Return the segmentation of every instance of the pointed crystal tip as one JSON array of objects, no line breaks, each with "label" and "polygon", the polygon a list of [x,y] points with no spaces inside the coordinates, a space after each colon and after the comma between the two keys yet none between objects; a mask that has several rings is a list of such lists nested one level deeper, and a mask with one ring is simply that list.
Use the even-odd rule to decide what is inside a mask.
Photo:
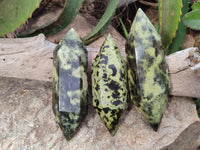
[{"label": "pointed crystal tip", "polygon": [[150,124],[153,129],[153,130],[157,132],[157,131],[159,127],[160,123],[156,123],[158,124]]},{"label": "pointed crystal tip", "polygon": [[118,126],[118,124],[115,128],[109,129],[108,129],[111,135],[114,136],[116,133]]}]

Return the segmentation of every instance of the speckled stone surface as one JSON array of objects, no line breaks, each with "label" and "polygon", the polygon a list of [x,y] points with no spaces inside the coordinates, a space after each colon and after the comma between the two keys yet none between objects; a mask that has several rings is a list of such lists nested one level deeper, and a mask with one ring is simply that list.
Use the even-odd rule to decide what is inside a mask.
[{"label": "speckled stone surface", "polygon": [[82,121],[87,113],[88,99],[88,81],[87,77],[88,73],[88,66],[87,51],[83,44],[81,40],[73,28],[71,28],[57,46],[54,51],[53,56],[53,88],[52,92],[53,106],[53,110],[56,117],[56,121],[60,126],[67,140],[70,140],[74,135],[76,133],[79,126]]},{"label": "speckled stone surface", "polygon": [[117,150],[159,150],[164,148],[166,149],[169,145],[172,150],[185,150],[184,147],[191,146],[187,150],[196,150],[195,147],[200,144],[195,141],[200,134],[200,121],[197,115],[194,103],[191,99],[182,97],[174,97],[169,101],[160,126],[157,132],[154,132],[150,126],[146,124],[142,117],[133,106],[125,114],[119,125],[118,130],[114,136],[110,135],[105,126],[96,112],[92,105],[92,99],[89,100],[88,110],[88,114],[82,123],[80,129],[74,137],[69,141],[67,142],[55,120],[55,117],[52,110],[52,84],[44,82],[31,80],[25,80],[13,78],[8,78],[0,77],[0,149],[3,150],[102,150],[106,149]]},{"label": "speckled stone surface", "polygon": [[128,73],[128,77],[130,97],[133,102],[144,117],[148,121],[155,131],[157,131],[168,100],[169,91],[170,85],[168,72],[167,65],[165,59],[164,49],[162,48],[162,44],[160,35],[159,35],[154,27],[141,9],[138,10],[131,28],[126,44],[126,54]]},{"label": "speckled stone surface", "polygon": [[111,134],[112,136],[116,133],[119,122],[125,111],[127,107],[127,74],[126,65],[120,52],[110,34],[109,34],[102,46],[94,61],[92,65],[92,87],[93,105],[100,117]]}]

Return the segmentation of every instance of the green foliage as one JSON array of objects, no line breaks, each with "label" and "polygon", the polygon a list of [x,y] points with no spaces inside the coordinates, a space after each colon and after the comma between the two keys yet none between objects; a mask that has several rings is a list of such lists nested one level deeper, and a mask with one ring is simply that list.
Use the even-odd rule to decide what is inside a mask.
[{"label": "green foliage", "polygon": [[183,23],[188,27],[195,30],[200,30],[200,9],[196,9],[186,14],[183,18]]},{"label": "green foliage", "polygon": [[119,18],[119,20],[121,24],[125,37],[126,39],[128,36],[128,31],[127,31],[125,26],[121,18]]},{"label": "green foliage", "polygon": [[[200,30],[200,2],[195,3],[191,8],[192,8],[192,11],[188,13],[187,13],[189,9],[189,0],[182,0],[183,6],[181,10],[182,14],[180,17],[181,20],[182,18],[182,22],[179,22],[178,27],[178,31],[177,29],[176,35],[173,39],[173,41],[171,45],[170,44],[170,40],[173,34],[175,35],[175,30],[174,30],[178,22],[177,23],[177,19],[179,19],[179,15],[180,1],[174,0],[159,0],[159,30],[162,37],[163,42],[166,49],[167,48],[168,49],[168,53],[172,53],[178,51],[183,41],[186,29],[186,26],[191,28]],[[195,104],[197,109],[198,115],[200,118],[200,99],[194,99]],[[178,11],[175,11],[175,9],[177,6]],[[171,7],[172,3],[174,6],[175,7]],[[176,16],[174,12],[178,13]],[[171,14],[173,13],[174,15]],[[171,16],[171,20],[170,18]]]},{"label": "green foliage", "polygon": [[[179,22],[178,26],[178,30],[176,31],[176,35],[173,39],[172,43],[169,47],[168,54],[175,53],[173,52],[179,51],[179,49],[181,46],[183,42],[185,33],[186,33],[186,29],[187,27],[183,24],[182,20],[181,22]],[[189,10],[189,5],[188,0],[182,0],[183,6],[181,12],[182,10],[182,14],[180,18],[182,19],[182,18]]]},{"label": "green foliage", "polygon": [[161,36],[163,44],[166,49],[168,49],[170,44],[172,43],[172,40],[175,36],[178,26],[180,19],[181,14],[182,0],[160,0],[158,1],[159,5],[159,32]]},{"label": "green foliage", "polygon": [[200,9],[200,2],[198,2],[196,3],[191,6],[192,10]]},{"label": "green foliage", "polygon": [[97,25],[96,26],[92,31],[90,34],[83,38],[83,40],[84,44],[88,44],[92,42],[105,33],[108,27],[111,22],[113,16],[114,16],[119,0],[110,0],[106,10],[104,14]]},{"label": "green foliage", "polygon": [[[57,20],[52,22],[51,20],[48,24],[47,24],[40,27],[32,30],[27,33],[27,34],[23,35],[19,35],[19,37],[26,36],[29,34],[36,35],[40,33],[42,33],[46,35],[47,36],[51,34],[57,33],[58,32],[62,30],[66,27],[71,23],[78,13],[81,6],[84,0],[67,0],[67,2],[65,2],[65,6],[63,11]],[[36,32],[34,31],[39,30]],[[33,33],[35,34],[32,34]]]},{"label": "green foliage", "polygon": [[[12,0],[14,1],[8,0],[1,0],[0,3],[1,6],[7,6],[5,7],[1,7],[4,9],[0,9],[0,36],[1,36],[10,32],[14,30],[26,21],[32,14],[35,9],[39,5],[41,0],[25,0],[27,1],[19,0]],[[26,33],[24,34],[18,35],[18,37],[23,37],[36,35],[40,33],[42,33],[46,35],[47,36],[58,32],[62,30],[70,24],[76,16],[84,0],[68,0],[65,2],[65,6],[62,13],[61,14],[57,19],[58,20],[50,20],[48,23],[36,28],[32,29]],[[113,16],[114,16],[119,0],[110,0],[110,1],[106,10],[104,14],[99,22],[89,35],[84,38],[83,40],[85,44],[91,43],[93,41],[104,34],[107,29],[107,28],[111,22]]]},{"label": "green foliage", "polygon": [[25,22],[31,16],[33,12],[39,5],[41,1],[42,0],[0,0],[0,7],[1,5],[0,14],[0,36],[2,36],[9,33],[13,31]]}]

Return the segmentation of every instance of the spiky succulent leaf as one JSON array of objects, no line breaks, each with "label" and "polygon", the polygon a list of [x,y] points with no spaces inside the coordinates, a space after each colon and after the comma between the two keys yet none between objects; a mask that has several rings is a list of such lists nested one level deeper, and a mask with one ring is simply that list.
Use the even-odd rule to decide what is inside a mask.
[{"label": "spiky succulent leaf", "polygon": [[92,32],[85,37],[83,38],[84,44],[88,44],[92,42],[105,33],[108,27],[111,22],[113,16],[114,16],[119,0],[110,0],[107,8],[106,9],[105,13],[104,14],[98,23],[92,31]]},{"label": "spiky succulent leaf", "polygon": [[[176,35],[173,39],[172,43],[169,47],[168,54],[175,53],[173,52],[179,51],[179,49],[181,46],[184,39],[184,37],[186,32],[186,28],[187,28],[183,23],[181,19],[181,22],[179,22],[178,29],[176,32]],[[182,9],[182,13],[181,18],[182,19],[182,18],[189,10],[189,5],[188,0],[182,0],[183,5]]]},{"label": "spiky succulent leaf", "polygon": [[1,5],[0,12],[0,36],[2,36],[8,33],[13,31],[25,22],[31,16],[33,12],[39,5],[41,1],[42,0],[0,0],[0,7]]},{"label": "spiky succulent leaf", "polygon": [[63,10],[59,17],[58,16],[57,20],[50,20],[50,22],[37,28],[35,28],[31,30],[26,33],[19,35],[19,37],[21,37],[28,36],[28,34],[32,34],[30,36],[36,35],[40,33],[42,33],[46,35],[46,36],[57,33],[58,32],[62,30],[66,27],[71,23],[78,13],[81,6],[84,0],[67,0],[65,3],[64,9]]},{"label": "spiky succulent leaf", "polygon": [[172,40],[175,36],[178,26],[180,20],[182,4],[182,0],[159,0],[159,32],[161,36],[163,44],[163,45],[167,50],[172,41]]}]

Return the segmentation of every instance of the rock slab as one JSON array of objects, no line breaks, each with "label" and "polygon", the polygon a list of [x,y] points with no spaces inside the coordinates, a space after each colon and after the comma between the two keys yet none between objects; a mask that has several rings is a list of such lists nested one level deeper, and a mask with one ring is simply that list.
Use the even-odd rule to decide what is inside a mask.
[{"label": "rock slab", "polygon": [[52,150],[102,150],[106,149],[125,150],[150,150],[148,149],[157,150],[166,150],[167,148],[171,150],[183,150],[196,149],[200,144],[197,137],[200,135],[200,121],[197,115],[195,105],[191,98],[178,97],[174,97],[169,101],[160,126],[158,132],[154,132],[150,126],[146,123],[142,117],[137,111],[134,106],[130,106],[119,126],[119,129],[114,137],[111,136],[93,108],[91,102],[91,98],[89,101],[89,112],[79,131],[71,141],[67,142],[62,134],[61,130],[56,123],[52,110],[51,101],[52,97],[51,94],[52,90],[51,83],[32,80],[26,80],[11,78],[0,77],[0,125],[0,150],[46,150],[44,149]]}]

